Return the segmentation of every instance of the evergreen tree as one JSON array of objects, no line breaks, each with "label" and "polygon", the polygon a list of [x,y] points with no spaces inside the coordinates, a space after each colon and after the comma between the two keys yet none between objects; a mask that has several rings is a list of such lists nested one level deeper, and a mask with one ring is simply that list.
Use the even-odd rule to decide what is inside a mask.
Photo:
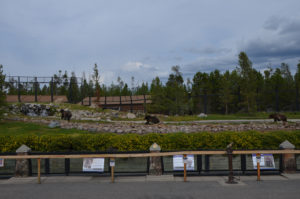
[{"label": "evergreen tree", "polygon": [[226,71],[222,77],[221,84],[222,85],[221,87],[222,89],[220,91],[221,99],[220,97],[221,101],[225,107],[225,114],[227,115],[229,112],[230,103],[232,103],[233,99],[233,95],[232,90],[233,92],[233,86],[231,80],[231,75],[229,71]]},{"label": "evergreen tree", "polygon": [[193,103],[193,112],[196,113],[205,112],[204,108],[204,96],[208,94],[209,88],[209,75],[206,73],[197,72],[194,76],[193,79],[192,91]]},{"label": "evergreen tree", "polygon": [[76,103],[80,101],[80,93],[79,91],[77,79],[74,72],[73,71],[71,75],[69,87],[67,95],[68,101],[71,103]]},{"label": "evergreen tree", "polygon": [[121,96],[130,96],[131,95],[131,91],[129,89],[127,84],[125,83],[124,87],[123,87],[121,92]]},{"label": "evergreen tree", "polygon": [[299,108],[299,103],[300,87],[300,59],[299,62],[297,66],[297,70],[294,77],[295,84],[296,94],[296,110],[299,111],[300,107]]},{"label": "evergreen tree", "polygon": [[136,92],[135,94],[138,95],[145,95],[149,94],[149,92],[148,83],[144,83],[143,81],[142,85],[137,87]]},{"label": "evergreen tree", "polygon": [[154,79],[153,79],[151,84],[150,91],[151,99],[152,103],[148,105],[147,110],[152,113],[159,113],[168,114],[169,112],[167,106],[167,99],[164,86],[163,85],[158,76]]},{"label": "evergreen tree", "polygon": [[209,88],[208,93],[211,96],[207,97],[209,101],[209,111],[216,113],[221,112],[222,106],[220,93],[221,91],[222,80],[222,76],[219,70],[215,70],[215,71],[210,73],[209,78]]},{"label": "evergreen tree", "polygon": [[252,63],[245,52],[241,52],[239,55],[239,67],[238,69],[240,73],[241,79],[242,81],[240,82],[241,92],[243,98],[242,101],[242,106],[246,107],[246,112],[250,113],[251,112],[255,112],[256,110],[256,98],[255,79],[255,75],[254,70],[252,67]]},{"label": "evergreen tree", "polygon": [[95,64],[93,70],[94,72],[92,77],[94,81],[95,89],[95,94],[97,98],[97,101],[99,101],[100,97],[100,77],[98,67],[96,63]]},{"label": "evergreen tree", "polygon": [[166,87],[166,93],[167,101],[168,103],[166,104],[171,115],[177,114],[181,115],[188,112],[188,103],[187,105],[188,98],[187,93],[185,89],[184,82],[182,75],[180,71],[179,72],[180,68],[179,66],[173,66],[172,69],[173,73],[169,75],[168,82],[167,80]]}]

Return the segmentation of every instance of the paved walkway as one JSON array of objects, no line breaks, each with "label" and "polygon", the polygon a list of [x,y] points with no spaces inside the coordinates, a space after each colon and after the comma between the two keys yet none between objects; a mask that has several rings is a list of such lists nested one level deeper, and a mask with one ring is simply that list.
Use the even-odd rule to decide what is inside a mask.
[{"label": "paved walkway", "polygon": [[115,183],[111,183],[109,177],[85,177],[78,176],[42,177],[42,184],[37,184],[37,177],[21,178],[12,178],[5,180],[0,180],[0,198],[11,199],[34,199],[41,198],[46,199],[50,198],[63,199],[70,198],[74,199],[81,198],[86,198],[90,199],[97,198],[123,198],[121,199],[144,198],[167,199],[186,198],[190,199],[195,198],[217,198],[228,199],[243,198],[248,199],[252,198],[259,199],[295,198],[299,198],[300,192],[300,174],[287,174],[279,176],[262,176],[260,182],[256,181],[256,176],[242,176],[237,180],[238,184],[226,184],[227,177],[221,177],[217,176],[211,177],[188,177],[188,182],[183,182],[183,177],[175,177],[167,175],[155,177],[148,176],[138,177],[117,177]]}]

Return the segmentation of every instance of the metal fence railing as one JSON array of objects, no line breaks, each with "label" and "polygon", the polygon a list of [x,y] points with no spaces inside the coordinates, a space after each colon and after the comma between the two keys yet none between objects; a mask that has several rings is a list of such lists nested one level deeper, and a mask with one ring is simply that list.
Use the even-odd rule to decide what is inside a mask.
[{"label": "metal fence railing", "polygon": [[[151,157],[161,157],[162,167],[163,174],[184,175],[195,175],[199,176],[204,175],[228,175],[229,167],[228,152],[224,151],[186,151],[164,152],[157,153],[139,152],[117,153],[48,153],[32,153],[28,155],[17,155],[13,153],[4,153],[0,154],[0,158],[5,159],[5,166],[0,169],[0,177],[10,177],[14,175],[16,160],[19,159],[30,159],[30,164],[31,174],[40,177],[40,175],[92,175],[107,176],[116,174],[117,175],[145,175],[149,174],[149,161]],[[233,173],[236,175],[257,175],[257,170],[253,168],[252,154],[274,154],[275,168],[268,170],[263,170],[260,172],[264,175],[271,174],[280,174],[282,170],[282,158],[284,154],[296,154],[296,159],[297,171],[300,171],[300,150],[234,150],[232,153],[232,157]],[[173,171],[173,155],[186,155],[193,155],[194,159],[194,171]],[[105,158],[104,171],[100,173],[86,173],[82,171],[83,158]],[[115,164],[112,168],[109,164],[111,160],[115,160]]]}]

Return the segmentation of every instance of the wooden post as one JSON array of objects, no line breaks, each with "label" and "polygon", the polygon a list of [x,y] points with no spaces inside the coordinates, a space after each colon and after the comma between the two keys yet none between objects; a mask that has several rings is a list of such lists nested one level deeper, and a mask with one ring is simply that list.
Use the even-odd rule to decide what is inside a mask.
[{"label": "wooden post", "polygon": [[229,172],[228,179],[227,183],[231,184],[235,184],[237,182],[234,182],[233,169],[232,158],[233,160],[233,154],[232,156],[233,151],[232,147],[233,143],[229,143],[231,144],[227,145],[226,152],[227,150],[228,158],[228,164]]},{"label": "wooden post", "polygon": [[187,155],[185,154],[183,155],[184,169],[184,182],[188,181],[187,180],[187,175],[186,166],[187,162],[186,164]]},{"label": "wooden post", "polygon": [[146,106],[146,99],[145,94],[143,95],[144,99],[144,113],[148,112],[147,111]]},{"label": "wooden post", "polygon": [[260,181],[260,160],[261,156],[260,158],[260,153],[258,153],[256,154],[257,166],[257,181]]},{"label": "wooden post", "polygon": [[110,158],[111,173],[111,182],[114,183],[114,174],[115,160],[114,158]]},{"label": "wooden post", "polygon": [[36,159],[38,160],[38,184],[41,184],[41,178],[40,180],[41,170],[41,163],[40,158]]},{"label": "wooden post", "polygon": [[20,80],[20,76],[18,76],[18,102],[21,102],[21,89]]}]

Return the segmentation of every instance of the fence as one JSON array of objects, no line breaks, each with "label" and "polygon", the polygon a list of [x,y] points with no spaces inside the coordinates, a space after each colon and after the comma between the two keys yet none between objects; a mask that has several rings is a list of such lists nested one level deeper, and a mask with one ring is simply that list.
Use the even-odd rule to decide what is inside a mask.
[{"label": "fence", "polygon": [[[46,175],[91,175],[86,173],[82,172],[82,158],[105,158],[105,165],[103,173],[98,173],[97,175],[111,175],[113,180],[115,172],[118,175],[145,175],[149,174],[149,162],[151,157],[161,157],[162,171],[164,174],[183,175],[186,177],[186,175],[228,175],[230,168],[229,153],[225,151],[177,151],[175,152],[167,152],[153,153],[141,152],[119,153],[110,154],[108,153],[80,153],[82,154],[74,153],[63,154],[55,153],[32,153],[28,155],[16,155],[13,153],[0,154],[0,158],[6,159],[6,168],[0,168],[0,174],[2,177],[14,175],[15,163],[15,159],[30,159],[31,161],[30,167],[31,173],[38,176],[39,182],[41,174]],[[232,150],[233,159],[232,162],[233,167],[232,172],[236,175],[252,175],[258,173],[253,167],[250,155],[255,154],[275,154],[275,169],[261,171],[262,174],[279,174],[283,169],[283,154],[296,154],[296,165],[297,171],[300,171],[300,150]],[[172,162],[172,157],[175,155],[193,155],[195,160],[195,171],[173,171]],[[115,160],[115,166],[110,167],[109,163],[111,160]],[[95,172],[91,174],[96,176]]]}]

